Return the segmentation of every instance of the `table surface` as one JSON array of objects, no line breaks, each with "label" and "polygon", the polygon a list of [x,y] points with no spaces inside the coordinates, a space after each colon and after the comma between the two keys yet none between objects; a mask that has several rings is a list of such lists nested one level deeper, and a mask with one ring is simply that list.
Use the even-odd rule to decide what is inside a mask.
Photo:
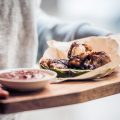
[{"label": "table surface", "polygon": [[[119,93],[120,91],[120,72],[116,72],[118,73],[113,73],[113,74],[98,81],[93,80],[83,81],[65,82],[57,84],[53,84],[49,85],[49,87],[41,91],[36,92],[22,93],[11,93],[10,97],[4,100],[0,100],[0,113],[4,114],[11,113],[26,111],[31,110],[42,109],[54,107],[69,105],[73,104],[80,103],[92,100],[103,97],[108,96]],[[119,69],[118,71],[120,71]]]}]

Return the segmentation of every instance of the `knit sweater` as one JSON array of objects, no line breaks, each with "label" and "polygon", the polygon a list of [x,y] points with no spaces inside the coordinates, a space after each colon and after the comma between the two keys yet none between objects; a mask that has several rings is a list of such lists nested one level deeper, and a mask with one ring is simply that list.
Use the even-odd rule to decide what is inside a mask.
[{"label": "knit sweater", "polygon": [[14,68],[19,67],[31,67],[35,64],[36,60],[37,52],[37,46],[38,42],[37,37],[35,18],[35,9],[34,0],[0,0],[0,69]]}]

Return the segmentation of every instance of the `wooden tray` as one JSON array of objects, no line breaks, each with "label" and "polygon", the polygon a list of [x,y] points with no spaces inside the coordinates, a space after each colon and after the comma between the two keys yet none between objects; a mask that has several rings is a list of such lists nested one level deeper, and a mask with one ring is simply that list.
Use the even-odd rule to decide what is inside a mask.
[{"label": "wooden tray", "polygon": [[[12,113],[26,111],[31,110],[42,109],[60,106],[68,105],[73,104],[80,103],[103,97],[112,95],[120,92],[120,72],[116,72],[118,73],[113,73],[113,74],[109,76],[104,78],[100,81],[95,81],[91,80],[87,81],[82,81],[66,82],[58,84],[51,84],[48,88],[38,92],[26,93],[11,93],[11,95],[8,99],[4,100],[0,100],[0,113],[4,114],[8,113]],[[118,71],[120,71],[119,69]]]}]

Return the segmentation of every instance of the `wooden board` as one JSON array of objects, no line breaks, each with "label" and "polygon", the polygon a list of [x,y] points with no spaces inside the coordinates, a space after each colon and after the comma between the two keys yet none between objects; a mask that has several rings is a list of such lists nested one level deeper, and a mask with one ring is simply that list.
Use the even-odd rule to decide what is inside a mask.
[{"label": "wooden board", "polygon": [[0,100],[0,113],[4,113],[3,114],[7,113],[11,113],[25,111],[31,110],[42,109],[60,106],[68,105],[73,104],[80,103],[103,97],[112,95],[120,92],[120,72],[119,72],[112,74],[112,75],[105,78],[100,81],[95,81],[91,80],[87,81],[82,81],[66,82],[58,84],[51,84],[48,88],[38,92],[28,93],[11,93],[11,95],[8,99],[4,100]]}]

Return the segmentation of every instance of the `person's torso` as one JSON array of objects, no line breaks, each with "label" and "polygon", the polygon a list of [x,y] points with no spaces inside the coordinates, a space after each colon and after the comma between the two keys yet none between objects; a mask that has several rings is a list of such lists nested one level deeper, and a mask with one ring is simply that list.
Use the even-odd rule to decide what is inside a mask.
[{"label": "person's torso", "polygon": [[35,10],[34,1],[32,0],[0,0],[0,69],[10,68],[21,67],[31,67],[35,64],[36,60],[37,50],[37,40],[36,29]]}]

